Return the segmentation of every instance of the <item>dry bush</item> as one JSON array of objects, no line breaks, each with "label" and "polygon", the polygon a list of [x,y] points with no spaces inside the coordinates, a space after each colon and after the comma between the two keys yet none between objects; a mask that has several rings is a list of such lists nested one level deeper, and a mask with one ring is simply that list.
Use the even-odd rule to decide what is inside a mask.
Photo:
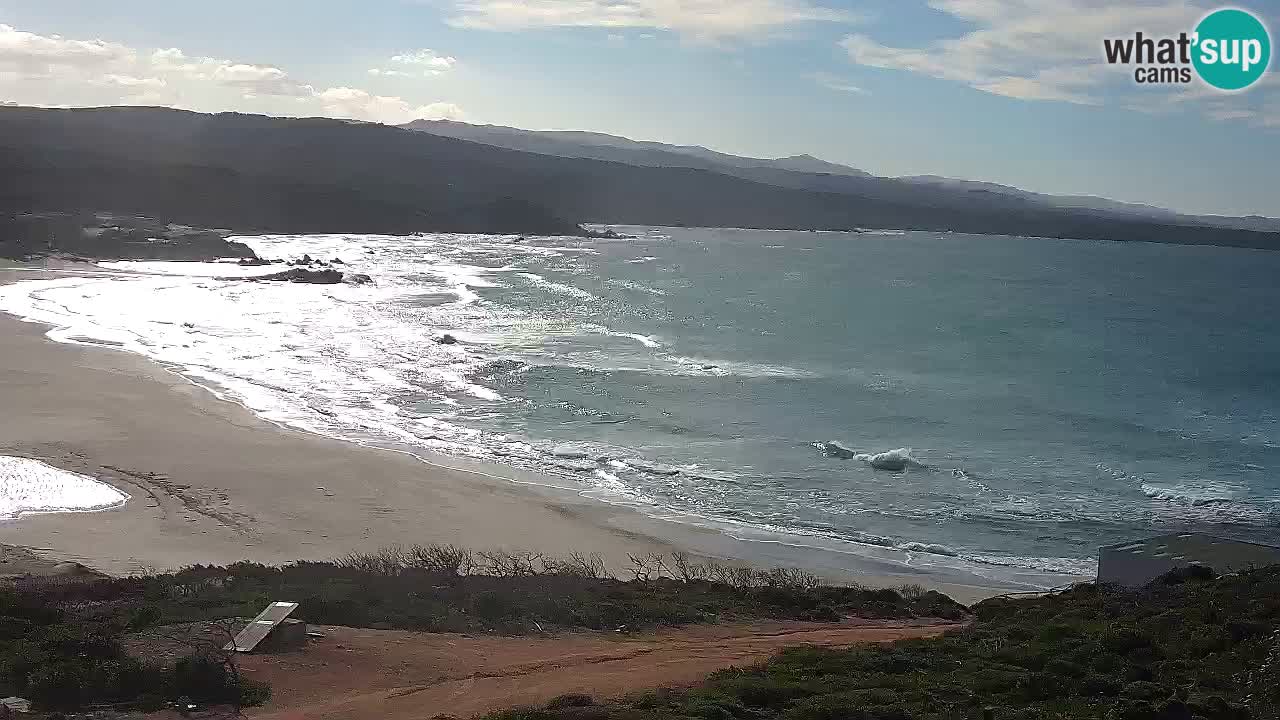
[{"label": "dry bush", "polygon": [[802,591],[810,591],[820,586],[820,579],[812,573],[804,570],[793,568],[776,568],[769,571],[757,571],[756,575],[761,585],[766,587]]},{"label": "dry bush", "polygon": [[918,584],[909,583],[898,586],[895,588],[902,597],[910,602],[924,597],[928,592],[926,588]]},{"label": "dry bush", "polygon": [[498,577],[525,577],[539,575],[546,566],[546,557],[542,553],[529,551],[513,552],[502,550],[492,551],[480,551],[475,554],[478,559],[476,564],[478,569],[481,573]]},{"label": "dry bush", "polygon": [[674,551],[672,555],[673,576],[685,582],[689,582],[707,579],[706,572],[706,565],[693,562],[691,558],[685,553],[681,551]]},{"label": "dry bush", "polygon": [[643,555],[627,554],[632,565],[629,571],[632,573],[634,581],[645,582],[662,577],[664,573],[670,574],[665,563],[665,556],[661,553],[652,552]]},{"label": "dry bush", "polygon": [[332,563],[338,567],[350,569],[391,577],[398,576],[408,565],[408,560],[404,550],[401,546],[387,546],[370,553],[362,553],[354,552],[336,559]]},{"label": "dry bush", "polygon": [[598,553],[585,554],[574,551],[566,560],[562,561],[558,569],[560,574],[593,579],[608,579],[612,577],[608,571],[602,556]]},{"label": "dry bush", "polygon": [[471,574],[476,568],[475,557],[471,550],[452,545],[431,544],[426,546],[414,545],[406,553],[406,561],[409,567],[454,577]]},{"label": "dry bush", "polygon": [[721,565],[716,563],[707,563],[705,566],[708,579],[714,582],[718,582],[739,589],[744,589],[758,587],[757,571],[750,568]]}]

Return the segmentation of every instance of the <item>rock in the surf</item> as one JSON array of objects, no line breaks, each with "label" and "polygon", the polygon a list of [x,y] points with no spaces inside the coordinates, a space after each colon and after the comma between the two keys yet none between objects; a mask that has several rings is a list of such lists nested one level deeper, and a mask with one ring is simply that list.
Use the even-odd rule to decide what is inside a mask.
[{"label": "rock in the surf", "polygon": [[217,278],[224,280],[231,280],[240,279],[252,281],[281,281],[298,283],[321,284],[336,284],[342,282],[344,276],[342,272],[330,269],[316,270],[296,267],[285,271],[262,276],[243,278]]},{"label": "rock in the surf", "polygon": [[885,452],[857,457],[867,462],[873,469],[891,471],[902,471],[909,467],[919,467],[920,463],[910,455],[911,451],[909,448],[901,448]]},{"label": "rock in the surf", "polygon": [[821,444],[821,449],[823,453],[829,456],[844,459],[853,459],[857,454],[855,451],[836,441],[828,441]]}]

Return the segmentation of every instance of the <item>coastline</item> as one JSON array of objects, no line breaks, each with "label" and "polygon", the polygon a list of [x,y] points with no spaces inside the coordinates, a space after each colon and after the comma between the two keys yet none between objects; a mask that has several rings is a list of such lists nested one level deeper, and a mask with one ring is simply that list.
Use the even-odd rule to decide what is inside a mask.
[{"label": "coastline", "polygon": [[[49,557],[74,560],[112,575],[169,569],[191,564],[224,564],[241,560],[278,564],[298,560],[323,560],[389,545],[440,542],[485,549],[533,550],[560,556],[574,551],[599,552],[615,571],[625,569],[628,553],[687,551],[696,556],[763,566],[798,564],[832,581],[855,581],[874,586],[914,583],[936,588],[964,602],[1024,588],[928,566],[910,568],[861,556],[759,538],[737,539],[719,529],[649,517],[628,507],[612,505],[545,484],[514,468],[407,450],[370,447],[282,427],[147,358],[121,350],[56,342],[44,336],[48,327],[0,314],[0,349],[7,361],[0,371],[0,404],[10,410],[0,418],[0,454],[30,457],[110,483],[133,498],[123,506],[94,513],[39,514],[0,522],[0,542],[27,547]],[[0,272],[0,283],[49,276],[38,270]]]}]

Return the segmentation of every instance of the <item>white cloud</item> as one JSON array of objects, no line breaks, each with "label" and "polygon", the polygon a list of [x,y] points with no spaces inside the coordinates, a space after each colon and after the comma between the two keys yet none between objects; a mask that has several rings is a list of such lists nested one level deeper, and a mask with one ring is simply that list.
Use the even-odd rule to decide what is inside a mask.
[{"label": "white cloud", "polygon": [[915,47],[901,47],[881,43],[864,34],[851,34],[840,42],[852,62],[865,66],[905,71],[968,85],[981,91],[1019,99],[1090,104],[1114,103],[1127,109],[1159,114],[1187,107],[1219,120],[1244,121],[1256,126],[1268,126],[1261,107],[1280,85],[1280,74],[1272,73],[1249,92],[1227,97],[1202,83],[1166,86],[1158,93],[1135,83],[1129,69],[1110,66],[1103,61],[1103,39],[1130,37],[1138,30],[1151,37],[1165,37],[1191,30],[1213,6],[1197,4],[1205,0],[929,0],[928,6],[968,25],[968,31]]},{"label": "white cloud", "polygon": [[145,61],[157,73],[181,76],[189,80],[206,81],[256,96],[305,97],[313,93],[311,86],[296,82],[284,71],[277,67],[242,63],[208,57],[190,57],[177,48],[155,50]]},{"label": "white cloud", "polygon": [[651,28],[672,31],[696,40],[711,41],[762,35],[798,24],[816,22],[853,22],[862,18],[856,14],[812,4],[804,0],[458,0],[456,14],[447,21],[456,27],[502,31],[560,27]]},{"label": "white cloud", "polygon": [[127,88],[140,88],[150,90],[158,90],[166,87],[167,83],[164,79],[155,77],[137,77],[129,75],[108,74],[103,76],[103,80],[107,83]]},{"label": "white cloud", "polygon": [[[377,122],[402,123],[419,117],[460,118],[463,111],[452,103],[414,103],[399,97],[375,95],[357,88],[341,87],[322,90],[296,79],[279,67],[208,57],[189,56],[177,48],[158,49],[148,53],[120,44],[101,40],[79,40],[35,34],[0,24],[0,92],[24,104],[53,105],[156,104],[217,111],[235,109],[283,114],[324,114]],[[453,68],[456,59],[440,56],[427,49],[392,57],[406,75],[412,70],[429,73]]]},{"label": "white cloud", "polygon": [[456,65],[457,59],[451,56],[442,56],[430,49],[421,49],[408,53],[400,54],[392,57],[391,62],[395,64],[413,66],[422,68],[426,71],[436,74],[450,70]]},{"label": "white cloud", "polygon": [[462,109],[452,103],[437,103],[415,106],[401,98],[375,95],[363,90],[346,87],[334,87],[318,93],[317,97],[327,114],[334,116],[390,124],[403,124],[419,118],[432,119],[461,119],[463,115]]},{"label": "white cloud", "polygon": [[1119,3],[1107,0],[930,0],[929,7],[972,25],[971,31],[918,47],[898,47],[882,44],[865,35],[851,35],[841,42],[851,60],[861,65],[907,71],[967,84],[980,90],[1016,98],[1091,103],[1099,102],[1092,90],[1114,76],[1102,61],[1102,39],[1129,35],[1138,30],[1154,35],[1174,34],[1191,28],[1205,11],[1185,0],[1133,0]]},{"label": "white cloud", "polygon": [[97,40],[90,41],[66,39],[59,35],[44,36],[19,30],[9,25],[0,24],[0,68],[13,72],[48,73],[65,68],[120,66],[130,64],[135,58],[135,51],[123,45]]},{"label": "white cloud", "polygon": [[1216,108],[1208,111],[1208,115],[1214,119],[1219,120],[1252,119],[1257,118],[1257,112],[1249,109],[1241,108]]},{"label": "white cloud", "polygon": [[1107,69],[1097,64],[1085,64],[1076,66],[1066,65],[1039,70],[1029,77],[1013,75],[1002,76],[974,84],[976,88],[990,93],[1015,98],[1033,100],[1052,100],[1092,105],[1101,103],[1097,98],[1087,93],[1085,89],[1097,84]]},{"label": "white cloud", "polygon": [[389,77],[411,77],[417,73],[427,76],[439,75],[453,69],[457,64],[456,58],[452,56],[443,56],[430,49],[421,49],[410,52],[398,54],[389,59],[390,68],[373,68],[368,71],[370,75]]},{"label": "white cloud", "polygon": [[819,85],[830,90],[852,94],[864,95],[869,94],[866,90],[847,81],[837,76],[824,72],[819,72],[812,75],[813,80]]}]

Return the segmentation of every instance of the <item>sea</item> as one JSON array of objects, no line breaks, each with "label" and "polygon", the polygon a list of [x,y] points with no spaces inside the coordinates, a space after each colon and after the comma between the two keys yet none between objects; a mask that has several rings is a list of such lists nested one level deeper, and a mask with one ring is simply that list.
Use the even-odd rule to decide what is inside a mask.
[{"label": "sea", "polygon": [[102,276],[71,276],[0,286],[0,310],[53,325],[53,339],[121,348],[149,356],[276,423],[336,437],[514,468],[549,484],[669,522],[684,522],[751,542],[816,548],[914,568],[937,566],[1038,588],[1093,573],[1099,545],[1160,533],[1195,530],[1260,542],[1280,543],[1280,253],[1245,249],[897,231],[822,232],[616,227],[621,239],[465,235],[269,235],[237,238],[268,259],[320,258],[373,279],[370,285],[315,285],[237,280],[281,269],[220,263],[108,262]]}]

